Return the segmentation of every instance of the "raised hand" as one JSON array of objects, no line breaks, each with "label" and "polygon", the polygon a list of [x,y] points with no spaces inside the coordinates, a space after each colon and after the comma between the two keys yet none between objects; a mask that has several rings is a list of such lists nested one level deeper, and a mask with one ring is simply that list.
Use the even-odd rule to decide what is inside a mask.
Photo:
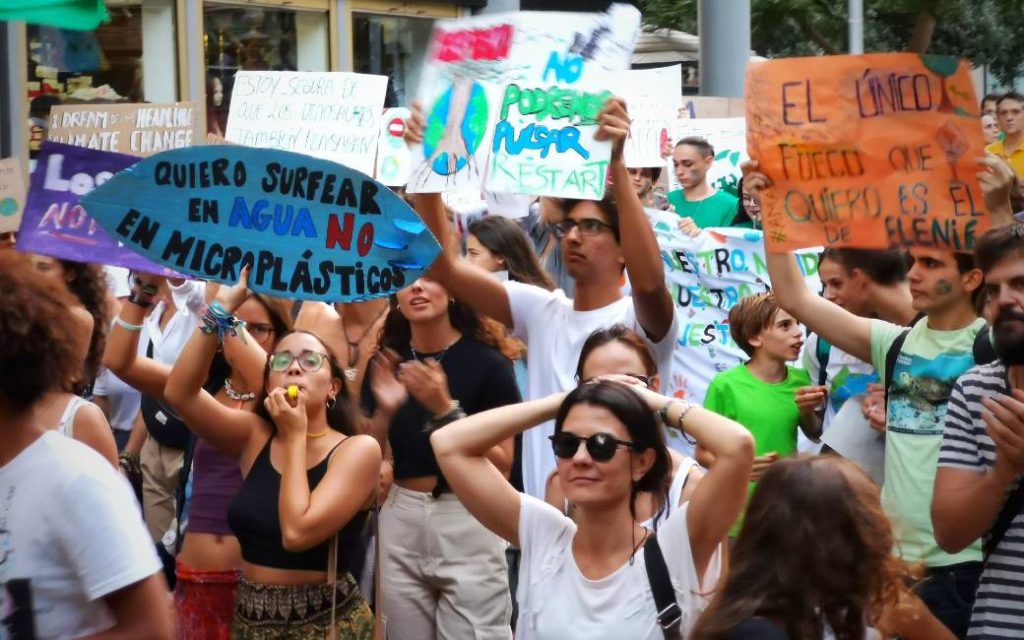
[{"label": "raised hand", "polygon": [[426,126],[425,116],[423,114],[422,105],[419,101],[415,100],[410,103],[411,116],[405,122],[404,139],[407,145],[412,145],[421,144],[424,139],[424,133]]},{"label": "raised hand", "polygon": [[388,416],[393,416],[408,399],[408,393],[405,387],[396,377],[396,369],[400,361],[398,354],[389,349],[374,355],[370,362],[370,382],[371,390],[376,401],[378,411]]},{"label": "raised hand", "polygon": [[827,386],[822,386],[813,385],[798,389],[795,395],[796,403],[801,413],[811,413],[823,409],[826,396],[827,396]]},{"label": "raised hand", "polygon": [[599,128],[595,135],[595,139],[601,141],[609,139],[612,143],[612,160],[621,160],[625,142],[629,133],[630,122],[625,103],[621,98],[609,98],[596,118]]},{"label": "raised hand", "polygon": [[450,410],[452,403],[446,376],[441,366],[437,361],[431,359],[426,362],[415,360],[403,363],[398,370],[398,379],[405,387],[409,394],[435,417],[442,416]]},{"label": "raised hand", "polygon": [[248,264],[241,269],[238,282],[234,285],[230,286],[223,285],[218,289],[215,300],[230,312],[233,312],[244,303],[250,294],[247,283],[251,268]]}]

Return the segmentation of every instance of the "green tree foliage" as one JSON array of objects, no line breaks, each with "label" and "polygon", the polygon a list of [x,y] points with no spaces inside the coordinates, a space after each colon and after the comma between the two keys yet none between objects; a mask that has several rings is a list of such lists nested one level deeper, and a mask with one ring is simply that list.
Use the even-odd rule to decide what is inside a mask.
[{"label": "green tree foliage", "polygon": [[[1018,37],[1024,35],[1024,0],[865,0],[865,51],[911,51],[955,55],[968,58],[977,64],[986,63],[1001,82],[1008,84],[1020,74],[1024,57],[1020,53]],[[847,49],[847,2],[840,0],[752,0],[752,47],[758,54],[773,57],[844,53]],[[668,28],[697,33],[697,0],[641,0],[641,6],[646,26],[651,29]]]}]

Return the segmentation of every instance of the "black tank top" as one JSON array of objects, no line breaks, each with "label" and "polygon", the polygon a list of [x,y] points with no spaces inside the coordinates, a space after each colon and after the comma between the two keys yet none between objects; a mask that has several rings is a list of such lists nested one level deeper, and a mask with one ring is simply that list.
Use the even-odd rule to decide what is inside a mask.
[{"label": "black tank top", "polygon": [[[270,458],[271,439],[267,441],[228,508],[228,525],[239,541],[243,559],[252,564],[279,569],[290,570],[327,571],[330,539],[310,549],[300,552],[287,551],[283,546],[279,507],[281,476],[272,466]],[[338,558],[338,569],[359,577],[364,559],[369,531],[369,511],[360,511],[339,531]],[[322,462],[307,470],[308,486],[312,492],[326,474],[329,461],[335,450],[346,441],[342,441],[331,450]]]}]

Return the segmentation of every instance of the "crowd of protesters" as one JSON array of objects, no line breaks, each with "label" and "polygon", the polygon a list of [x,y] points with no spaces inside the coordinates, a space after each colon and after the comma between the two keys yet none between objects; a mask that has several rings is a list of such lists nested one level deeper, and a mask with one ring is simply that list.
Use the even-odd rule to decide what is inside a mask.
[{"label": "crowd of protesters", "polygon": [[[681,321],[666,285],[665,266],[645,208],[675,211],[681,231],[696,236],[709,227],[761,228],[760,197],[773,178],[748,162],[737,194],[714,190],[707,180],[715,149],[701,138],[684,138],[669,152],[681,190],[663,193],[659,169],[627,169],[622,156],[630,121],[625,103],[611,98],[600,112],[598,137],[612,142],[608,194],[602,201],[539,199],[521,221],[486,215],[460,237],[439,193],[409,198],[444,249],[429,272],[389,299],[335,305],[275,299],[248,290],[246,269],[232,286],[167,278],[3,250],[0,260],[0,638],[77,638],[497,640],[616,639],[987,639],[1024,637],[1024,229],[1014,218],[1024,166],[1024,97],[1011,93],[984,99],[982,124],[989,146],[980,180],[993,225],[970,254],[921,247],[899,250],[829,249],[820,255],[821,296],[808,288],[792,254],[767,256],[772,291],[743,298],[728,312],[731,337],[749,359],[713,378],[702,405],[666,394]],[[885,443],[884,483],[819,442],[845,404],[854,402]],[[424,118],[416,107],[406,126],[409,143],[422,141]],[[693,456],[667,447],[667,428],[693,441]]]}]

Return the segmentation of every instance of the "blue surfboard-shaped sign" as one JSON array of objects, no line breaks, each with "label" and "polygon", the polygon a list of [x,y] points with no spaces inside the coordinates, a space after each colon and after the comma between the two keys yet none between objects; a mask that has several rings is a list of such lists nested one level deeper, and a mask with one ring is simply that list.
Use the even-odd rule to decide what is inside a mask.
[{"label": "blue surfboard-shaped sign", "polygon": [[253,265],[248,284],[253,291],[287,298],[333,302],[351,302],[390,295],[411,283],[428,269],[442,248],[416,213],[396,194],[366,175],[342,165],[291,152],[224,145],[174,149],[147,158],[111,178],[81,200],[84,208],[111,236],[134,251],[177,272],[212,281],[235,283],[244,264]]}]

